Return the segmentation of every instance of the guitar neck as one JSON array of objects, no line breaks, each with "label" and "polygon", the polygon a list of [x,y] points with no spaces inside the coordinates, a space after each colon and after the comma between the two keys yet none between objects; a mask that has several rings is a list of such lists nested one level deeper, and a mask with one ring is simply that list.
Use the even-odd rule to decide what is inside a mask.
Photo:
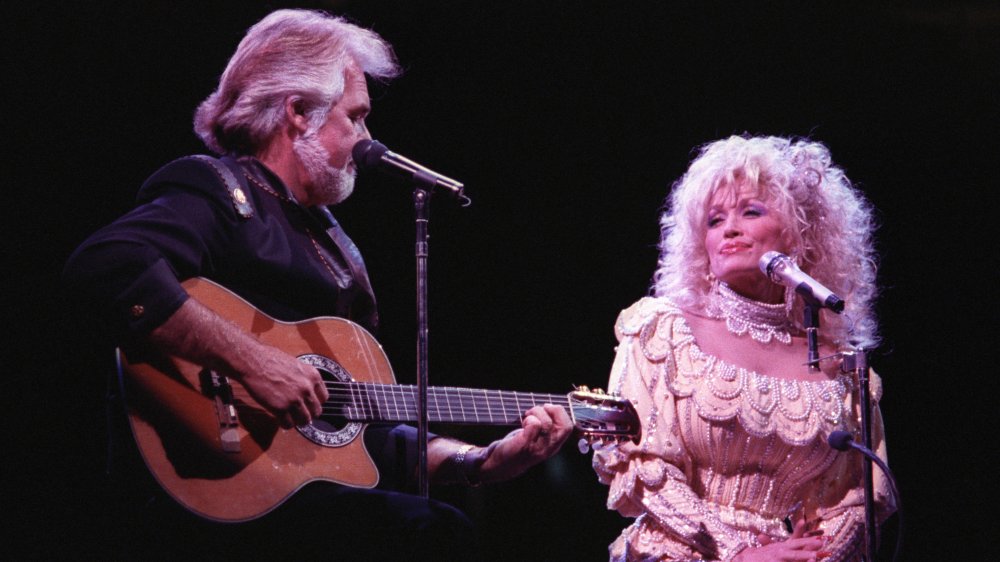
[{"label": "guitar neck", "polygon": [[[428,387],[427,392],[427,419],[432,422],[465,424],[512,426],[520,425],[525,412],[533,406],[549,403],[570,409],[569,398],[565,395],[448,387]],[[399,385],[356,382],[334,382],[327,385],[330,396],[324,407],[324,415],[365,422],[415,422],[418,418],[418,388],[413,385]]]}]

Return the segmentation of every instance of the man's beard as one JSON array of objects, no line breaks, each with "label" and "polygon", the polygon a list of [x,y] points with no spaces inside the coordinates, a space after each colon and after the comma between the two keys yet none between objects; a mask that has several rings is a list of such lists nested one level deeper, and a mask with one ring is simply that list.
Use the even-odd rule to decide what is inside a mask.
[{"label": "man's beard", "polygon": [[296,138],[293,144],[293,150],[306,171],[311,184],[308,188],[311,201],[315,204],[328,205],[338,204],[348,198],[353,191],[355,180],[355,174],[347,170],[348,163],[342,168],[336,168],[329,164],[330,154],[322,145],[314,130]]}]

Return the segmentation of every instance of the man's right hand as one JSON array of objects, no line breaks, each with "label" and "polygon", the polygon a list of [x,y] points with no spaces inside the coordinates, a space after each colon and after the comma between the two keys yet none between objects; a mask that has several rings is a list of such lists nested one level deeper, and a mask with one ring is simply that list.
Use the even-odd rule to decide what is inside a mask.
[{"label": "man's right hand", "polygon": [[307,424],[322,414],[323,405],[329,397],[324,381],[317,369],[275,348],[258,343],[256,352],[247,358],[249,365],[233,375],[247,390],[254,399],[277,418],[282,427],[289,428]]},{"label": "man's right hand", "polygon": [[191,298],[162,324],[151,332],[150,341],[157,347],[168,353],[221,372],[241,383],[255,400],[276,418],[282,427],[287,428],[306,424],[322,413],[322,407],[329,396],[323,380],[317,369],[276,348],[264,344],[254,337]]}]

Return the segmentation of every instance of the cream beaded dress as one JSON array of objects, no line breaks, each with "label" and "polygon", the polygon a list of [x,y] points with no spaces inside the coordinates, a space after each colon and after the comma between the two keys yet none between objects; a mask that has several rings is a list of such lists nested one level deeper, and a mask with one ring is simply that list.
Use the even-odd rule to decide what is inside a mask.
[{"label": "cream beaded dress", "polygon": [[[756,537],[763,532],[779,541],[789,536],[784,519],[805,517],[830,538],[828,560],[857,560],[863,550],[864,500],[859,456],[830,449],[825,439],[834,430],[857,431],[857,412],[852,399],[853,385],[850,375],[814,382],[779,379],[731,365],[701,351],[679,309],[663,298],[645,298],[620,314],[615,331],[620,341],[608,388],[633,402],[643,424],[642,442],[600,447],[595,452],[593,463],[601,482],[610,485],[608,507],[636,519],[611,546],[611,560],[653,560],[732,559],[743,547],[759,545]],[[874,403],[873,448],[885,459],[885,450],[877,402],[882,390],[879,378],[873,374],[871,385]],[[876,469],[874,486],[882,520],[892,512],[887,484]]]}]

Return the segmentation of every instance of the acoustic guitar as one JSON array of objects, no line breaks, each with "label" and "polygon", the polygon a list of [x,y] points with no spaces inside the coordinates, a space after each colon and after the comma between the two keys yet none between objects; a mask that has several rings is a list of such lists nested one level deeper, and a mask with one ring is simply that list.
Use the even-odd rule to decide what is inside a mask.
[{"label": "acoustic guitar", "polygon": [[[373,488],[380,478],[361,437],[367,423],[413,422],[417,420],[417,387],[397,384],[381,346],[365,329],[346,319],[326,317],[299,322],[284,322],[273,319],[227,289],[211,281],[197,277],[182,284],[193,298],[262,341],[318,368],[330,393],[321,416],[308,425],[286,430],[235,381],[180,358],[141,351],[119,354],[119,371],[130,424],[143,459],[160,485],[177,501],[192,512],[215,521],[235,522],[254,519],[270,512],[310,481],[323,480],[355,487]],[[519,426],[527,409],[545,403],[560,405],[570,413],[576,429],[586,440],[639,440],[640,423],[630,402],[584,387],[564,395],[446,387],[427,388],[427,416],[431,423]]]}]

